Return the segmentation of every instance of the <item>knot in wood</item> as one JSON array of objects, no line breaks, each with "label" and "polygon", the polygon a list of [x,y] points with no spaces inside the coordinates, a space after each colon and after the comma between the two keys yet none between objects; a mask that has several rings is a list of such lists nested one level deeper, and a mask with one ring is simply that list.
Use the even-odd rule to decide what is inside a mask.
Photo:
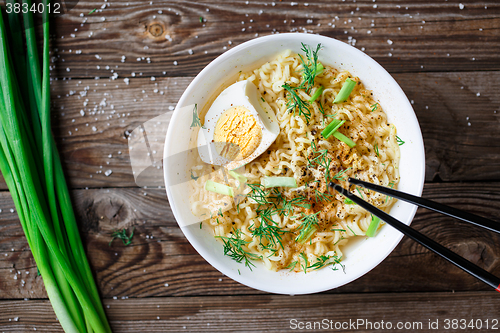
[{"label": "knot in wood", "polygon": [[164,28],[161,24],[157,23],[154,23],[150,25],[148,29],[149,33],[154,37],[159,37],[163,34]]}]

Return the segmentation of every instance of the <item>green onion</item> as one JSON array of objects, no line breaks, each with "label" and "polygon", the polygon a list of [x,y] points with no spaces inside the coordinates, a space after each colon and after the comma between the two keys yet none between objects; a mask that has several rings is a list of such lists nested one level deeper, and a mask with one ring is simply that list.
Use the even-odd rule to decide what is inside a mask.
[{"label": "green onion", "polygon": [[234,197],[234,193],[232,188],[229,186],[215,182],[211,180],[207,180],[205,184],[205,190],[213,192],[224,195],[228,195],[229,196]]},{"label": "green onion", "polygon": [[345,136],[341,133],[337,131],[336,130],[333,134],[334,137],[348,145],[351,149],[352,148],[357,145],[356,144],[355,142]]},{"label": "green onion", "polygon": [[347,78],[344,84],[335,99],[333,103],[340,103],[346,101],[354,88],[357,82],[349,78]]},{"label": "green onion", "polygon": [[377,217],[373,215],[371,215],[371,222],[366,232],[366,236],[371,237],[373,237],[375,234],[378,228],[380,223],[380,219]]},{"label": "green onion", "polygon": [[315,76],[318,75],[322,74],[324,69],[324,66],[320,63],[318,62],[316,66],[315,75]]},{"label": "green onion", "polygon": [[309,100],[309,103],[312,103],[313,102],[321,95],[325,88],[322,86],[320,86],[311,97]]},{"label": "green onion", "polygon": [[261,184],[265,187],[263,188],[278,187],[288,187],[295,188],[298,186],[294,177],[270,177],[264,176],[266,177],[261,178]]},{"label": "green onion", "polygon": [[317,231],[317,228],[313,226],[312,226],[306,230],[302,233],[298,234],[300,235],[296,237],[295,241],[301,244],[303,244],[309,240],[313,234]]},{"label": "green onion", "polygon": [[[3,14],[0,14],[0,169],[14,201],[21,225],[41,276],[56,316],[65,332],[89,332],[104,333],[111,332],[82,244],[57,148],[51,133],[50,114],[49,49],[49,28],[48,9],[43,14],[43,67],[40,67],[32,14],[31,10],[22,13],[25,33],[23,38],[19,14],[12,12],[7,14],[9,26],[4,25]],[[23,0],[27,5],[31,8],[31,1]],[[43,1],[44,8],[48,6],[48,1]],[[12,4],[17,3],[13,0],[7,0]]]},{"label": "green onion", "polygon": [[244,176],[232,170],[228,171],[228,172],[233,178],[237,179],[240,184],[240,185],[245,183],[247,182],[247,178]]},{"label": "green onion", "polygon": [[[326,139],[337,131],[345,122],[345,120],[339,121],[341,120],[335,120],[331,122],[322,132],[323,137]],[[335,126],[330,126],[333,125]]]},{"label": "green onion", "polygon": [[345,204],[354,204],[354,203],[351,199],[347,198],[345,198],[344,201]]}]

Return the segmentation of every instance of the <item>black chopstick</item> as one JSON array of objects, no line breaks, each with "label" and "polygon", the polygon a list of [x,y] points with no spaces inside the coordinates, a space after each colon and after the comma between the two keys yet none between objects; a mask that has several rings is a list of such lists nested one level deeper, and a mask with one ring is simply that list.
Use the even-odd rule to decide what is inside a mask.
[{"label": "black chopstick", "polygon": [[411,203],[421,207],[425,208],[459,219],[459,220],[473,224],[495,232],[500,233],[500,224],[489,219],[470,213],[423,198],[378,185],[352,178],[348,178],[349,183],[361,186],[374,191]]},{"label": "black chopstick", "polygon": [[337,184],[330,183],[331,187],[357,204],[369,212],[420,244],[442,257],[473,276],[487,284],[500,293],[500,279],[489,272],[476,265],[455,253],[438,243],[403,223],[381,210],[375,207]]}]

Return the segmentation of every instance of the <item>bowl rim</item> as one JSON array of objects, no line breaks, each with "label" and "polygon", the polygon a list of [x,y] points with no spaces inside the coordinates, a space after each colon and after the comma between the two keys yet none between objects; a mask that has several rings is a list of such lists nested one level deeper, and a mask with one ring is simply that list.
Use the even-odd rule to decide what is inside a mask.
[{"label": "bowl rim", "polygon": [[[425,153],[424,144],[419,122],[413,109],[406,95],[395,79],[375,60],[360,50],[346,43],[334,38],[326,36],[300,33],[281,33],[255,38],[247,41],[227,51],[216,58],[201,70],[184,91],[176,105],[182,105],[188,97],[190,91],[194,86],[198,85],[199,81],[204,79],[205,74],[229,59],[236,53],[240,52],[246,48],[255,46],[255,44],[264,43],[285,38],[297,39],[297,43],[305,40],[303,39],[311,36],[315,39],[322,40],[326,43],[339,43],[348,48],[353,52],[365,59],[372,66],[385,76],[383,81],[389,81],[393,83],[395,88],[398,89],[397,94],[403,96],[410,109],[413,111],[409,116],[411,121],[418,130],[413,139],[419,154],[422,156],[420,168],[420,172],[413,175],[416,180],[416,195],[421,196],[425,181]],[[337,288],[354,281],[365,275],[389,256],[400,242],[404,235],[400,233],[391,240],[392,244],[384,254],[379,256],[378,260],[373,260],[353,278],[345,282],[332,287],[326,284],[318,286],[312,285],[302,289],[300,292],[292,292],[284,290],[277,290],[255,282],[251,279],[244,278],[243,275],[239,275],[216,260],[213,260],[195,238],[195,237],[187,227],[181,227],[182,232],[189,242],[202,257],[213,267],[223,274],[242,284],[255,289],[267,292],[279,294],[288,294],[292,295],[316,293]],[[168,156],[168,142],[173,140],[171,128],[179,116],[178,108],[176,107],[170,120],[166,135],[163,156]],[[177,208],[171,204],[173,195],[168,185],[167,177],[167,167],[163,171],[164,175],[165,187],[170,206],[176,221],[181,218],[180,214]],[[412,222],[418,207],[413,205],[409,210],[408,217],[409,225]]]}]

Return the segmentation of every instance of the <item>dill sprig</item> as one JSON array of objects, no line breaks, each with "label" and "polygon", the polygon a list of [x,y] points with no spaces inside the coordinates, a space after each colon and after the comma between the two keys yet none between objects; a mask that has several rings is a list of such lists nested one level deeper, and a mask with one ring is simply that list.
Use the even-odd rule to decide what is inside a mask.
[{"label": "dill sprig", "polygon": [[318,221],[317,214],[319,214],[319,210],[318,212],[311,214],[306,214],[302,213],[302,218],[299,220],[301,223],[297,230],[299,234],[295,239],[296,242],[303,243],[309,239],[316,230],[316,228],[318,225]]},{"label": "dill sprig", "polygon": [[197,104],[195,104],[193,111],[193,118],[192,123],[190,127],[190,128],[197,127],[202,127],[201,123],[197,110]]},{"label": "dill sprig", "polygon": [[301,86],[307,85],[306,92],[309,93],[314,85],[315,78],[318,73],[322,71],[323,67],[318,61],[318,54],[322,44],[318,44],[315,51],[308,45],[302,43],[302,50],[305,54],[307,61],[299,54],[303,67],[303,72],[304,81]]},{"label": "dill sprig", "polygon": [[[253,223],[249,228],[250,233],[251,231],[253,237],[258,237],[263,248],[269,249],[274,251],[279,247],[283,248],[282,241],[282,235],[288,232],[281,229],[272,219],[272,214],[274,213],[272,209],[267,209],[260,213],[260,222],[257,228]],[[262,243],[262,239],[265,239],[267,241],[267,245]]]},{"label": "dill sprig", "polygon": [[347,178],[348,177],[344,174],[349,170],[353,168],[351,167],[348,168],[343,170],[339,172],[332,177],[332,179],[341,181],[345,181]]},{"label": "dill sprig", "polygon": [[376,103],[370,106],[372,108],[371,111],[372,112],[376,111],[378,108],[378,103]]},{"label": "dill sprig", "polygon": [[308,163],[308,167],[315,167],[315,166],[324,168],[325,182],[328,184],[330,181],[330,166],[333,160],[327,156],[328,150],[326,149],[318,149],[317,145],[316,145],[315,141],[311,141],[312,158],[307,157]]},{"label": "dill sprig", "polygon": [[299,255],[300,259],[301,257],[303,261],[303,265],[301,262],[301,267],[303,270],[305,275],[307,272],[308,264],[308,260],[306,254],[303,252],[302,251]]},{"label": "dill sprig", "polygon": [[135,227],[133,227],[130,235],[127,235],[127,231],[125,228],[121,230],[117,230],[113,231],[112,236],[111,234],[112,238],[110,242],[109,241],[109,245],[110,247],[114,239],[121,239],[124,245],[127,246],[132,242],[132,237],[133,239]]},{"label": "dill sprig", "polygon": [[311,112],[309,109],[309,104],[305,101],[300,98],[296,91],[302,88],[301,86],[297,87],[293,87],[286,83],[281,86],[288,92],[286,107],[288,112],[293,111],[294,117],[297,111],[299,115],[304,117],[308,125],[311,117]]},{"label": "dill sprig", "polygon": [[323,201],[327,202],[331,200],[332,197],[333,199],[333,195],[330,194],[326,192],[322,192],[315,189],[315,202],[319,202],[317,201],[323,202]]},{"label": "dill sprig", "polygon": [[224,244],[224,255],[228,256],[239,263],[244,262],[245,266],[252,270],[252,266],[256,267],[252,260],[262,259],[260,258],[262,257],[252,253],[244,250],[242,247],[243,246],[249,243],[249,242],[242,239],[242,233],[240,229],[233,229],[233,233],[231,237],[221,236],[214,236],[217,238],[221,238]]},{"label": "dill sprig", "polygon": [[405,145],[405,141],[403,141],[399,136],[396,136],[396,139],[399,146],[403,145],[404,143]]}]

